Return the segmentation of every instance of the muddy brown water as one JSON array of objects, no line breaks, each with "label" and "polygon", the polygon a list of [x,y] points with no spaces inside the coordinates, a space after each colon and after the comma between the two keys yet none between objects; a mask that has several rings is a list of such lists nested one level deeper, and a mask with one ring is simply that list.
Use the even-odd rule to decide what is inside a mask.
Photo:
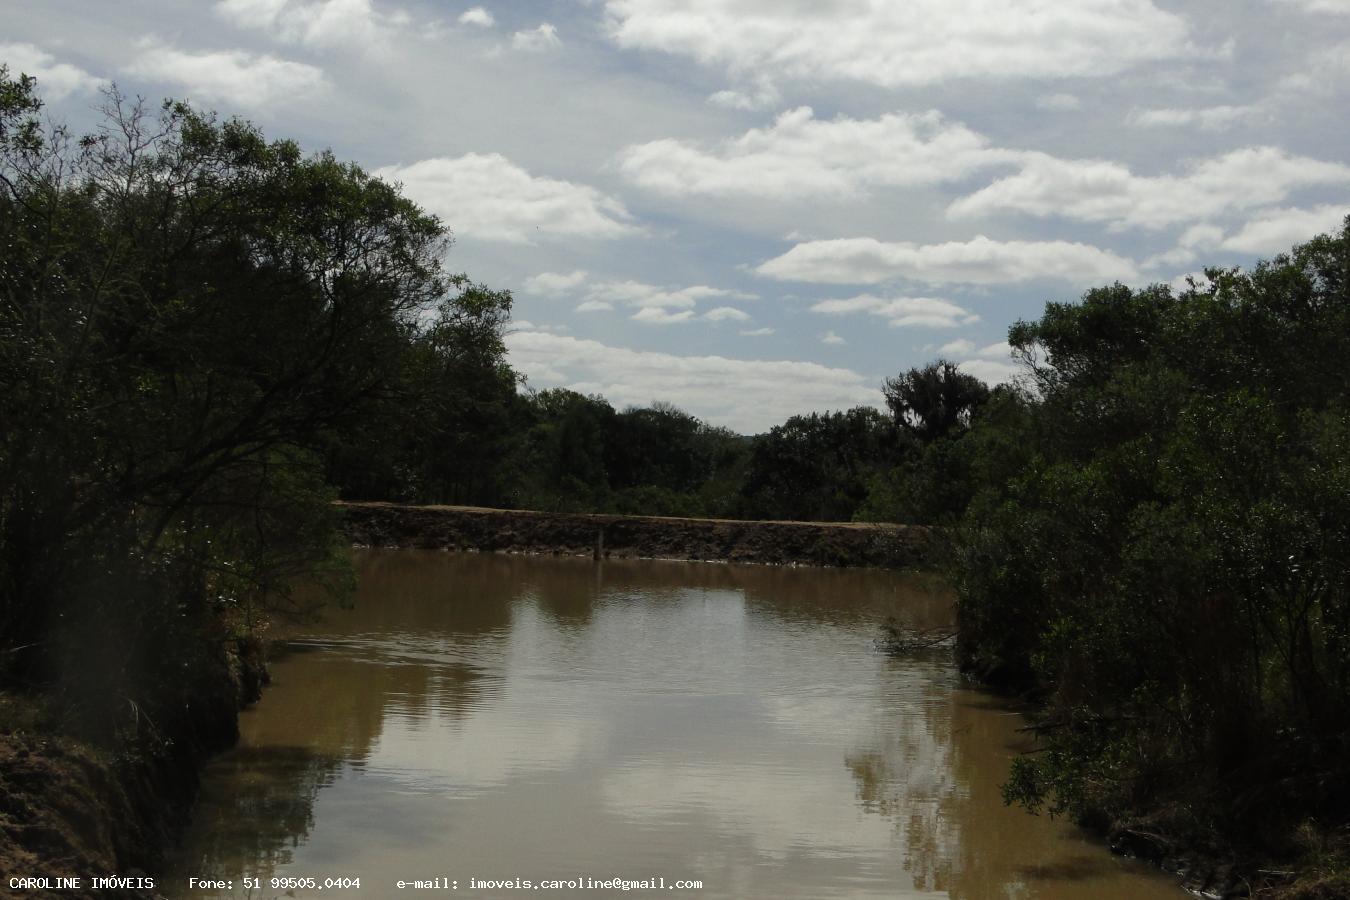
[{"label": "muddy brown water", "polygon": [[[528,884],[573,883],[549,893],[573,897],[830,898],[914,897],[1141,900],[1185,897],[1168,876],[1116,856],[1069,824],[1003,806],[998,788],[1023,741],[1020,716],[993,697],[963,687],[947,652],[893,660],[872,647],[886,616],[918,626],[940,626],[951,618],[951,597],[933,577],[872,570],[824,570],[649,561],[608,561],[410,551],[359,551],[354,558],[360,581],[354,609],[336,609],[287,636],[263,700],[242,715],[240,745],[211,762],[180,858],[159,883],[168,896],[520,897]],[[656,888],[594,887],[615,877]],[[223,888],[189,888],[187,878],[216,879]],[[700,889],[675,890],[686,879],[702,882]]]}]

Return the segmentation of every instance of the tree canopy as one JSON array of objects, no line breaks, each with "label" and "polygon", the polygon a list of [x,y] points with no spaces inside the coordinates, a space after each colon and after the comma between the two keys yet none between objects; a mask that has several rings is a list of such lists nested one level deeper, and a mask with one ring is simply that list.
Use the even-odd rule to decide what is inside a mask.
[{"label": "tree canopy", "polygon": [[[1138,289],[1117,285],[1088,291],[1078,304],[1049,304],[1040,320],[1013,325],[1009,340],[1028,358],[1032,392],[1020,421],[976,424],[968,438],[1005,431],[1021,444],[1004,476],[983,481],[965,512],[958,542],[962,661],[972,672],[1047,695],[1046,752],[1018,760],[1008,797],[1117,821],[1158,814],[1151,827],[1185,840],[1219,841],[1246,854],[1273,852],[1305,819],[1331,829],[1344,821],[1350,802],[1350,490],[1350,222],[1339,234],[1319,237],[1248,271],[1211,270],[1207,282],[1175,294],[1167,285]],[[1185,815],[1155,813],[1161,796],[1186,807]]]},{"label": "tree canopy", "polygon": [[[335,547],[326,474],[335,447],[356,447],[371,423],[415,393],[433,425],[471,418],[480,380],[509,384],[501,336],[510,300],[441,269],[449,238],[443,226],[385,183],[325,152],[306,156],[292,141],[268,141],[250,123],[213,117],[170,101],[154,112],[111,91],[99,130],[79,139],[42,123],[34,81],[0,72],[0,328],[0,631],[5,635],[4,668],[11,680],[47,682],[98,669],[85,656],[97,635],[131,649],[124,664],[109,660],[100,688],[132,696],[201,645],[186,633],[241,634],[264,607],[287,604],[295,576],[325,568]],[[435,481],[435,461],[427,461],[418,477]]]}]

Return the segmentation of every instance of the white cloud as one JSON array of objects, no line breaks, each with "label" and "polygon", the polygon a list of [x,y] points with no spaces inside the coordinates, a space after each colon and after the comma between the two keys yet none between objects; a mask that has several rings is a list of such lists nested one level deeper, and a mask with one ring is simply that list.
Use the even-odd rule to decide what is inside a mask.
[{"label": "white cloud", "polygon": [[1193,52],[1185,19],[1144,0],[1078,0],[1070,9],[1058,0],[1016,0],[992,5],[980,0],[911,0],[905,4],[841,0],[804,3],[769,2],[765,0],[607,0],[606,7],[609,35],[622,47],[664,51],[687,56],[705,64],[723,66],[734,75],[753,73],[776,79],[853,80],[888,87],[931,84],[956,78],[1041,78],[1110,76],[1144,61],[1176,58]]},{"label": "white cloud", "polygon": [[526,320],[513,320],[510,324],[511,328],[518,331],[539,331],[560,333],[570,331],[569,327],[565,325],[557,325],[541,324]]},{"label": "white cloud", "polygon": [[547,50],[559,46],[561,42],[557,35],[556,27],[548,23],[541,23],[537,28],[526,31],[517,31],[512,38],[512,45],[513,49],[536,52]]},{"label": "white cloud", "polygon": [[743,311],[733,307],[723,306],[709,310],[700,317],[705,320],[714,322],[723,321],[735,321],[742,322],[749,321],[751,317]]},{"label": "white cloud", "polygon": [[778,104],[781,98],[780,92],[771,83],[761,80],[752,87],[745,90],[722,90],[714,93],[708,97],[708,102],[724,108],[750,111],[769,108]]},{"label": "white cloud", "polygon": [[814,119],[812,108],[803,106],[781,114],[769,129],[755,129],[708,150],[690,142],[666,139],[628,147],[619,156],[619,168],[628,179],[646,188],[676,196],[692,193],[712,195],[745,194],[781,197],[861,193],[870,187],[931,184],[958,179],[990,166],[1015,162],[1024,154],[989,147],[986,139],[963,125],[946,121],[936,110],[918,114],[892,113],[869,120],[856,120],[841,116],[833,120]]},{"label": "white cloud", "polygon": [[740,291],[699,285],[672,290],[645,283],[630,280],[622,281],[597,282],[587,290],[586,299],[639,308],[682,309],[693,309],[701,299],[730,299],[747,300],[756,299],[757,295]]},{"label": "white cloud", "polygon": [[674,311],[661,307],[642,307],[631,318],[637,321],[661,325],[675,324],[687,322],[694,318],[694,311],[689,309]]},{"label": "white cloud", "polygon": [[1010,362],[1002,362],[990,359],[969,359],[957,363],[959,369],[992,385],[1012,381],[1021,371],[1019,367]]},{"label": "white cloud", "polygon": [[617,162],[628,181],[665,194],[750,194],[773,197],[795,197],[859,193],[873,186],[924,185],[960,178],[984,167],[1017,162],[1022,153],[990,147],[982,136],[959,123],[948,123],[936,110],[924,113],[889,113],[876,119],[814,119],[811,107],[799,107],[778,116],[771,128],[755,128],[710,150],[682,140],[663,139],[624,148]]},{"label": "white cloud", "polygon": [[1173,249],[1155,256],[1143,264],[1147,268],[1184,265],[1199,260],[1202,253],[1219,250],[1255,255],[1270,256],[1287,251],[1319,234],[1339,232],[1350,207],[1349,203],[1342,205],[1329,204],[1310,208],[1284,208],[1263,210],[1247,220],[1237,232],[1226,236],[1224,230],[1210,223],[1196,224],[1184,232]]},{"label": "white cloud", "polygon": [[481,6],[477,6],[467,10],[458,17],[459,24],[472,25],[483,27],[492,27],[495,23],[495,19],[491,12]]},{"label": "white cloud", "polygon": [[1012,211],[1041,217],[1056,216],[1115,225],[1157,228],[1181,222],[1202,220],[1223,213],[1278,203],[1295,189],[1318,185],[1350,183],[1350,166],[1291,155],[1274,147],[1253,147],[1190,163],[1183,175],[1137,176],[1122,164],[1101,160],[1066,160],[1039,153],[1029,154],[1022,172],[1001,179],[949,206],[949,215],[962,219],[1003,211]]},{"label": "white cloud", "polygon": [[762,432],[793,415],[826,409],[844,409],[859,405],[881,405],[882,397],[870,378],[853,371],[809,362],[744,360],[713,356],[690,356],[630,350],[593,341],[536,332],[518,332],[506,337],[512,366],[543,386],[566,386],[584,393],[601,393],[617,407],[650,403],[653,399],[676,398],[681,407],[707,421],[747,433]]},{"label": "white cloud", "polygon": [[1339,232],[1350,210],[1350,201],[1345,204],[1331,204],[1304,209],[1267,209],[1250,218],[1238,232],[1218,240],[1219,233],[1215,233],[1202,245],[1251,254],[1273,255],[1290,250],[1296,244],[1301,244],[1315,236]]},{"label": "white cloud", "polygon": [[970,241],[923,245],[906,242],[883,242],[870,238],[836,239],[799,243],[786,253],[757,266],[756,273],[777,279],[840,284],[873,284],[896,278],[909,278],[931,283],[999,284],[1046,278],[1060,279],[1081,285],[1116,279],[1131,280],[1137,275],[1134,263],[1111,252],[1086,244],[1061,241],[996,241],[979,235]]},{"label": "white cloud", "polygon": [[979,321],[979,316],[948,300],[928,297],[880,297],[868,294],[848,298],[823,300],[811,306],[813,312],[832,315],[866,313],[886,319],[891,327],[921,327],[948,328]]},{"label": "white cloud", "polygon": [[949,342],[943,345],[939,349],[939,354],[946,356],[958,356],[970,354],[975,350],[976,346],[972,340],[961,338]]},{"label": "white cloud", "polygon": [[956,364],[959,369],[991,384],[996,384],[1009,381],[1021,373],[1021,368],[1011,361],[1012,347],[1004,340],[980,348],[970,339],[960,338],[942,345],[938,352],[945,358],[954,358],[959,360]]},{"label": "white cloud", "polygon": [[570,273],[562,273],[544,272],[524,279],[523,286],[524,292],[528,294],[550,296],[557,296],[569,293],[585,282],[588,273],[584,270],[577,269]]},{"label": "white cloud", "polygon": [[481,239],[523,243],[555,238],[618,238],[642,233],[620,201],[588,186],[551,178],[534,176],[499,154],[469,154],[456,158],[431,158],[405,166],[392,166],[376,169],[374,174],[389,181],[403,182],[407,195],[440,217],[457,235]]},{"label": "white cloud", "polygon": [[713,322],[730,321],[745,322],[752,318],[743,311],[732,306],[719,306],[697,315],[694,309],[700,301],[712,299],[754,300],[758,295],[742,291],[699,285],[675,289],[634,281],[603,281],[586,284],[588,275],[583,269],[569,273],[544,273],[525,279],[524,289],[526,293],[556,296],[580,292],[584,300],[576,307],[577,313],[611,311],[620,305],[638,310],[630,317],[637,321],[665,325],[699,320]]},{"label": "white cloud", "polygon": [[829,330],[821,336],[821,342],[827,345],[844,345],[848,342],[844,338],[837,334],[833,330]]},{"label": "white cloud", "polygon": [[1054,93],[1039,97],[1036,102],[1037,107],[1048,111],[1061,112],[1078,111],[1082,106],[1080,99],[1075,95],[1067,93]]},{"label": "white cloud", "polygon": [[1211,285],[1204,273],[1190,273],[1176,276],[1168,282],[1174,293],[1183,293],[1190,290],[1193,285],[1199,291],[1207,290]]},{"label": "white cloud", "polygon": [[1216,247],[1221,243],[1224,230],[1210,223],[1201,223],[1189,227],[1183,233],[1174,248],[1143,261],[1140,265],[1147,270],[1162,266],[1184,265],[1197,259],[1197,251]]},{"label": "white cloud", "polygon": [[369,0],[220,0],[215,7],[217,14],[238,27],[261,30],[284,42],[323,47],[346,45],[367,48],[383,43],[395,29],[408,23],[406,15],[396,13],[388,15],[378,12]]},{"label": "white cloud", "polygon": [[1202,108],[1163,108],[1139,109],[1132,112],[1129,118],[1129,123],[1145,127],[1188,128],[1192,126],[1211,131],[1221,130],[1262,115],[1261,107],[1254,105],[1222,105]]},{"label": "white cloud", "polygon": [[743,336],[755,337],[771,335],[775,333],[775,329],[768,326],[750,330],[742,330],[737,333]]},{"label": "white cloud", "polygon": [[21,73],[38,79],[38,91],[47,100],[58,101],[74,93],[92,91],[100,85],[100,80],[84,70],[72,64],[60,62],[51,54],[32,44],[24,43],[0,43],[0,61],[8,64],[10,76],[17,78]]},{"label": "white cloud", "polygon": [[1306,209],[1289,208],[1264,211],[1250,219],[1239,231],[1223,240],[1219,246],[1224,249],[1252,254],[1271,255],[1290,250],[1294,244],[1305,242],[1318,234],[1339,232],[1346,216],[1350,211],[1350,203],[1338,205],[1324,205]]},{"label": "white cloud", "polygon": [[174,84],[186,91],[191,99],[221,102],[244,108],[269,106],[281,102],[302,100],[320,92],[327,84],[323,71],[310,65],[237,50],[192,53],[148,42],[142,45],[141,56],[126,69],[131,74]]}]

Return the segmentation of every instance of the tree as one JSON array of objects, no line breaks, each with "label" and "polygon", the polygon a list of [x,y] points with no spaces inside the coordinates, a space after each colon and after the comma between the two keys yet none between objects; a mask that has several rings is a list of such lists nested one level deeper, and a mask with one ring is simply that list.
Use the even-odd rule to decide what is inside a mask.
[{"label": "tree", "polygon": [[868,493],[870,482],[882,471],[898,462],[898,436],[892,423],[872,407],[857,407],[849,411],[795,416],[755,440],[746,473],[744,491],[749,510],[759,517],[826,521],[851,520]]},{"label": "tree", "polygon": [[973,411],[988,399],[989,389],[980,379],[963,372],[953,363],[940,359],[921,368],[913,368],[900,377],[886,379],[882,390],[897,425],[926,444],[953,434],[958,429],[968,427]]},{"label": "tree", "polygon": [[1007,797],[1112,822],[1151,815],[1150,829],[1187,842],[1224,846],[1246,858],[1280,850],[1307,821],[1329,830],[1345,825],[1350,779],[1344,748],[1350,745],[1350,474],[1350,239],[1350,219],[1339,234],[1322,236],[1249,270],[1210,270],[1207,285],[1175,293],[1164,284],[1136,290],[1118,284],[1088,291],[1078,304],[1049,304],[1040,320],[1015,324],[1009,341],[1030,359],[1037,397],[997,422],[978,416],[961,444],[974,450],[992,433],[989,449],[1021,447],[1012,460],[991,469],[957,533],[961,661],[968,671],[1046,696],[1042,753],[1018,760]]},{"label": "tree", "polygon": [[[241,119],[220,121],[180,103],[165,103],[157,115],[111,91],[101,128],[76,142],[61,128],[43,129],[35,82],[0,71],[0,324],[0,630],[5,676],[30,684],[86,683],[92,709],[118,693],[130,697],[182,682],[180,662],[244,633],[268,607],[285,605],[296,577],[330,565],[337,547],[321,455],[353,434],[372,410],[401,396],[406,364],[416,345],[441,362],[453,357],[500,376],[503,298],[444,275],[440,263],[449,241],[442,226],[390,186],[326,152],[307,157],[291,141],[269,141]],[[99,666],[87,656],[94,635],[113,650]]]}]

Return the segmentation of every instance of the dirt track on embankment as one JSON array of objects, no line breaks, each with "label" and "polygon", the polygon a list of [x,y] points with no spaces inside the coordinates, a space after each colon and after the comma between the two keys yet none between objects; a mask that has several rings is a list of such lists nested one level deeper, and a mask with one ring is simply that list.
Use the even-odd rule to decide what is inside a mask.
[{"label": "dirt track on embankment", "polygon": [[909,567],[925,564],[930,558],[931,534],[926,527],[883,524],[761,521],[557,513],[455,506],[416,506],[371,502],[341,502],[345,532],[354,544],[362,546],[592,556],[618,557],[833,566]]}]

